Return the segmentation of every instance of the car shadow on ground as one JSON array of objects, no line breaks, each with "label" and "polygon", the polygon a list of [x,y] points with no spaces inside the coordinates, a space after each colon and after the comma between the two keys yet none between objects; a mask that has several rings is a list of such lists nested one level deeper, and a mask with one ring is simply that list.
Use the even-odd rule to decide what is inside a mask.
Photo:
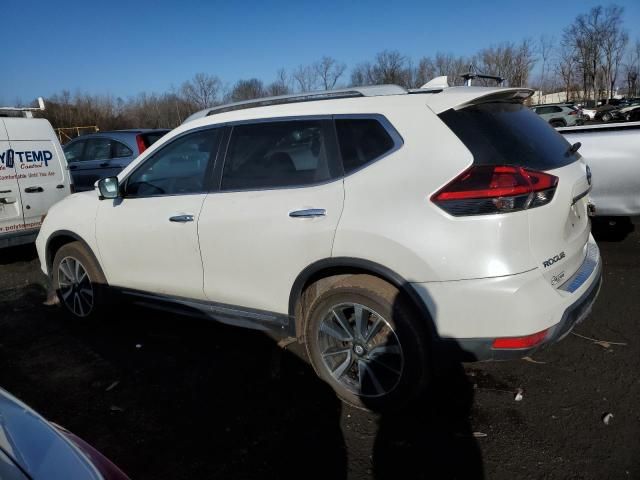
[{"label": "car shadow on ground", "polygon": [[401,411],[373,414],[341,404],[331,389],[316,376],[297,343],[284,350],[263,333],[220,325],[213,322],[129,306],[116,310],[111,317],[92,324],[69,321],[58,307],[42,306],[47,290],[35,284],[22,289],[20,295],[0,304],[0,331],[2,335],[0,385],[10,390],[51,420],[65,426],[94,445],[135,479],[252,478],[377,478],[483,478],[482,461],[469,421],[474,392],[460,363],[444,357],[438,358],[438,372],[426,394],[418,402]]},{"label": "car shadow on ground", "polygon": [[592,233],[596,241],[609,242],[622,242],[635,231],[635,225],[631,217],[594,217],[592,220]]},{"label": "car shadow on ground", "polygon": [[0,265],[10,265],[19,262],[28,262],[37,258],[37,252],[34,244],[25,245],[0,249]]}]

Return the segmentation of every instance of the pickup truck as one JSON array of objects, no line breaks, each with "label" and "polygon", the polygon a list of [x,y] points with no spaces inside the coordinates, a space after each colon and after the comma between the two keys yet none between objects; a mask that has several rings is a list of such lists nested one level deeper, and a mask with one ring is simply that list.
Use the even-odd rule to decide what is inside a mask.
[{"label": "pickup truck", "polygon": [[621,123],[557,128],[570,144],[581,143],[579,151],[585,159],[591,170],[593,178],[591,196],[591,200],[595,207],[595,215],[606,217],[627,217],[640,215],[640,122]]}]

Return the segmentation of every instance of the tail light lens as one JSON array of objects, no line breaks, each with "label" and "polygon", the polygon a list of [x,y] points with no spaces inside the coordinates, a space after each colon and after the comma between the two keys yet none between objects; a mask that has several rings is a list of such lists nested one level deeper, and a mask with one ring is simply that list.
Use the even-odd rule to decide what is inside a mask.
[{"label": "tail light lens", "polygon": [[573,115],[577,115],[578,113],[578,111],[574,110],[573,110],[567,114],[571,116]]},{"label": "tail light lens", "polygon": [[558,178],[546,173],[515,166],[490,166],[481,165],[470,167],[431,197],[432,202],[453,216],[481,215],[507,213],[528,209],[548,204],[553,198],[558,182]]},{"label": "tail light lens", "polygon": [[137,136],[136,134],[136,140],[139,152],[139,154],[142,154],[147,148],[147,146],[142,136],[143,135],[138,134]]},{"label": "tail light lens", "polygon": [[530,335],[519,337],[507,337],[497,338],[493,341],[492,346],[493,349],[513,349],[530,348],[542,342],[547,336],[548,329],[543,330],[543,331]]}]

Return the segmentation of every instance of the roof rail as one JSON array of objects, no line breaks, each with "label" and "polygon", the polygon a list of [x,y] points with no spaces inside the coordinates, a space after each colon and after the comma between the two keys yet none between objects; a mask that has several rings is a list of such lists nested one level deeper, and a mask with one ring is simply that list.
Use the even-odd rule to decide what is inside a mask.
[{"label": "roof rail", "polygon": [[32,111],[45,111],[45,106],[44,101],[42,97],[38,97],[37,102],[38,100],[38,107],[0,107],[0,112],[18,112],[23,114],[27,118],[33,118]]},{"label": "roof rail", "polygon": [[406,94],[407,90],[397,85],[377,85],[373,86],[353,87],[352,88],[310,92],[288,95],[261,98],[227,104],[207,109],[207,113],[200,116],[207,116],[232,111],[267,106],[314,101],[326,100],[344,98],[367,97]]}]

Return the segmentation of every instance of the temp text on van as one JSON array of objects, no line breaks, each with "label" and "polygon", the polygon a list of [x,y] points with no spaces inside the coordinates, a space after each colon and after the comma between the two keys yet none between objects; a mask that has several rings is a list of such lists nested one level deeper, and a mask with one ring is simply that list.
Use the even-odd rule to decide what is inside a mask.
[{"label": "temp text on van", "polygon": [[[27,168],[48,167],[49,162],[53,157],[52,152],[48,150],[30,151],[16,151],[9,149],[4,152],[0,153],[0,170],[7,168],[14,168],[16,156],[21,165],[20,168]],[[34,165],[23,165],[25,163]]]}]

